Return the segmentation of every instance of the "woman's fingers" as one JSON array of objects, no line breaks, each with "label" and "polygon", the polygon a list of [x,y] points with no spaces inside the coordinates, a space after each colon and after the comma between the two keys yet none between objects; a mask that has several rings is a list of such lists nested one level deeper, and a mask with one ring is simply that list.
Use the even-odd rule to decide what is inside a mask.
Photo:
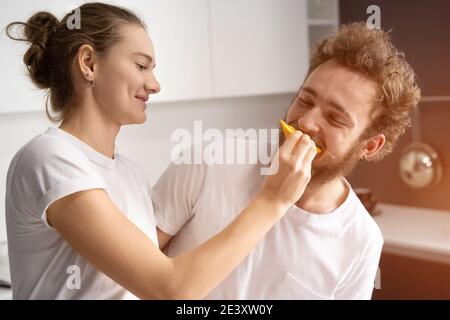
[{"label": "woman's fingers", "polygon": [[294,148],[292,152],[292,159],[296,164],[301,165],[306,154],[312,144],[312,140],[310,138],[307,134],[303,134]]},{"label": "woman's fingers", "polygon": [[262,192],[270,196],[273,201],[277,201],[282,205],[288,206],[296,202],[302,195],[311,177],[311,163],[316,153],[315,145],[309,136],[298,131],[292,134],[279,149],[275,159],[276,163],[276,170],[273,175],[266,177]]},{"label": "woman's fingers", "polygon": [[289,158],[292,153],[292,152],[299,140],[303,135],[299,130],[297,130],[288,137],[280,148],[280,154],[284,157]]},{"label": "woman's fingers", "polygon": [[309,164],[311,167],[311,164],[317,153],[317,151],[315,143],[311,140],[311,148],[309,148],[304,158],[304,162],[305,164]]}]

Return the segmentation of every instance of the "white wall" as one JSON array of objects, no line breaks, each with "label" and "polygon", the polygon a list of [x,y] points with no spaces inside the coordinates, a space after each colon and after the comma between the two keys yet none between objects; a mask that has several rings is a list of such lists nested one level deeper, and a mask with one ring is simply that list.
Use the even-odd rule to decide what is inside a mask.
[{"label": "white wall", "polygon": [[[146,123],[142,125],[124,127],[119,135],[117,146],[120,152],[134,159],[144,167],[153,185],[167,165],[170,158],[170,150],[175,143],[170,141],[171,132],[178,128],[185,128],[193,132],[194,120],[202,120],[204,129],[213,127],[218,129],[233,128],[262,128],[277,127],[278,121],[284,114],[293,96],[292,94],[206,100],[167,103],[151,104],[147,112],[148,117]],[[33,137],[43,132],[50,126],[55,126],[46,119],[44,112],[29,112],[24,113],[0,114],[0,197],[1,201],[0,214],[0,242],[6,240],[6,232],[4,216],[4,207],[6,175],[10,161],[19,148]]]}]

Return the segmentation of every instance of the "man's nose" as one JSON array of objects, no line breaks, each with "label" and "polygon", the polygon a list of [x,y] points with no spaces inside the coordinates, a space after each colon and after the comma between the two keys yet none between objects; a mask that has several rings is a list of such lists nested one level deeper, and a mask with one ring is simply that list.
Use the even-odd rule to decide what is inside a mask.
[{"label": "man's nose", "polygon": [[298,120],[298,126],[301,131],[310,135],[313,133],[317,133],[319,130],[319,125],[321,117],[319,108],[312,108],[302,115]]}]

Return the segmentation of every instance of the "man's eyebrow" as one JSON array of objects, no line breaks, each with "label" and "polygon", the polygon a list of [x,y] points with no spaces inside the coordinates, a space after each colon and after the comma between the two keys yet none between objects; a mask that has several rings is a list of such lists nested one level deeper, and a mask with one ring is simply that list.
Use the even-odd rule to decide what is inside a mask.
[{"label": "man's eyebrow", "polygon": [[312,96],[316,97],[317,95],[316,91],[313,89],[309,87],[302,87],[300,91],[305,91],[312,95]]},{"label": "man's eyebrow", "polygon": [[[336,102],[331,100],[330,100],[326,102],[335,109],[336,109],[342,113],[350,120],[351,120],[353,124],[353,118],[350,114],[343,106]],[[317,92],[313,89],[309,87],[303,87],[301,90],[308,92],[310,94],[315,97],[317,96]]]},{"label": "man's eyebrow", "polygon": [[149,55],[145,53],[141,52],[136,52],[132,54],[134,55],[141,56],[146,58],[149,61],[150,65],[153,61],[153,58]]},{"label": "man's eyebrow", "polygon": [[334,101],[328,101],[328,104],[334,108],[338,110],[346,116],[352,123],[353,125],[353,118],[347,110],[339,104]]}]

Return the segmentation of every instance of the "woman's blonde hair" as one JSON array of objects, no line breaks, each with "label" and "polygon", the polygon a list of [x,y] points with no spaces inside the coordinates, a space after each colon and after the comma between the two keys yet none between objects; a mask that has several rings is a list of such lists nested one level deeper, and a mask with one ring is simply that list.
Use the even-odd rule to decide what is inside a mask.
[{"label": "woman's blonde hair", "polygon": [[369,29],[364,21],[341,26],[337,33],[321,42],[315,49],[312,55],[308,76],[320,65],[332,59],[353,70],[359,71],[377,82],[379,91],[370,114],[372,121],[361,138],[366,138],[382,132],[386,138],[385,146],[370,160],[380,160],[392,151],[398,138],[404,133],[406,128],[411,126],[412,118],[421,96],[414,71],[410,65],[406,62],[404,54],[396,49],[392,43],[388,33],[379,29]]}]

